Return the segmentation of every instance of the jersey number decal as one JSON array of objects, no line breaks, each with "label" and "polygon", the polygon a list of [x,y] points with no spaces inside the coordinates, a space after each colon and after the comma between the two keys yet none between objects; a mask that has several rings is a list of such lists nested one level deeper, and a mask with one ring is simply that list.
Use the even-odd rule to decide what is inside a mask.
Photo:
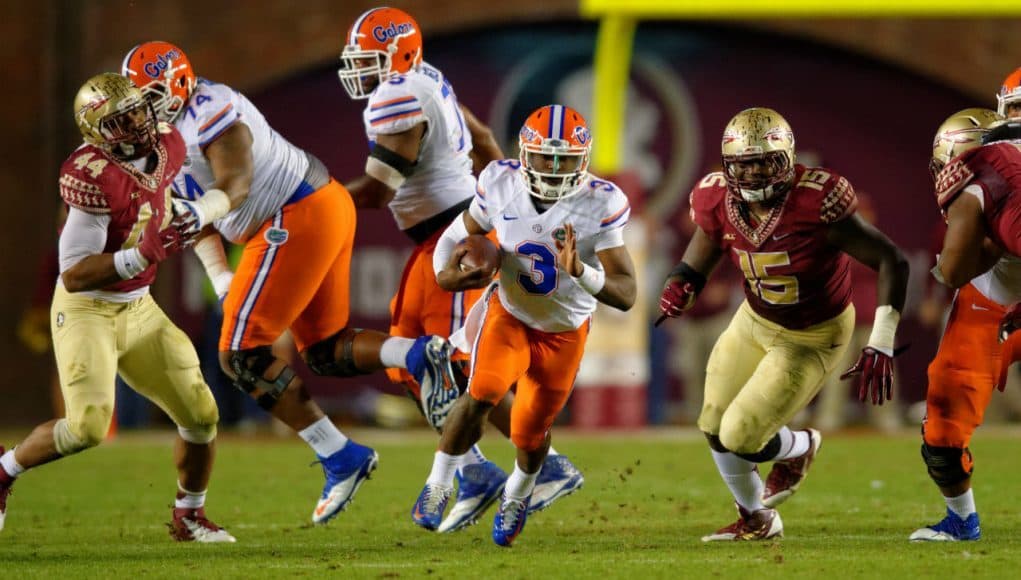
[{"label": "jersey number decal", "polygon": [[519,255],[531,259],[531,268],[528,274],[523,273],[518,275],[518,282],[528,293],[547,296],[554,292],[558,284],[558,277],[557,258],[555,254],[548,246],[534,242],[526,242],[519,245],[516,250]]},{"label": "jersey number decal", "polygon": [[803,175],[802,178],[797,185],[821,191],[824,187],[826,182],[831,178],[831,174],[829,172],[819,169],[814,169],[806,171]]},{"label": "jersey number decal", "polygon": [[769,252],[751,253],[743,250],[733,249],[738,254],[740,266],[750,288],[764,301],[770,304],[781,305],[797,304],[799,297],[798,279],[794,276],[769,275],[770,268],[790,265],[790,258],[788,252]]},{"label": "jersey number decal", "polygon": [[87,169],[93,179],[97,179],[108,164],[108,160],[104,159],[101,157],[92,160],[94,153],[88,152],[76,158],[73,162],[77,170]]}]

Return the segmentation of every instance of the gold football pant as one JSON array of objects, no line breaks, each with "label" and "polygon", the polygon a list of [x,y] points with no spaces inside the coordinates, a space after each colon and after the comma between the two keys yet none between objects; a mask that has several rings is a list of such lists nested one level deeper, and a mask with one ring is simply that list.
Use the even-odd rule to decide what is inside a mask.
[{"label": "gold football pant", "polygon": [[93,446],[101,442],[107,432],[114,408],[115,380],[118,372],[128,385],[163,409],[180,428],[213,434],[218,418],[218,411],[213,397],[200,372],[198,358],[190,339],[172,323],[149,295],[128,303],[115,303],[68,292],[58,284],[51,308],[51,328],[62,393],[66,404],[66,416],[70,432],[85,446]]},{"label": "gold football pant", "polygon": [[723,446],[736,453],[756,453],[817,394],[827,376],[836,369],[851,338],[855,317],[853,304],[835,318],[801,330],[790,330],[757,315],[745,301],[716,343],[708,362],[703,408],[697,424],[704,433],[718,436]]}]

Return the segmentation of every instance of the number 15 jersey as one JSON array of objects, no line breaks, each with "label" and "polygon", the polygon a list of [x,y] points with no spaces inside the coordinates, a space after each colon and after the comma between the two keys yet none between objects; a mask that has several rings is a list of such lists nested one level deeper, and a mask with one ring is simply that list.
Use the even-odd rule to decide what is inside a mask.
[{"label": "number 15 jersey", "polygon": [[477,189],[469,210],[476,222],[488,231],[495,230],[503,254],[500,272],[499,298],[505,309],[528,326],[546,332],[563,332],[577,329],[587,321],[595,309],[597,300],[577,284],[558,259],[557,241],[564,240],[564,225],[570,223],[575,230],[576,248],[580,261],[602,271],[596,252],[623,245],[622,230],[631,215],[627,196],[613,183],[590,177],[581,187],[582,191],[570,197],[560,200],[541,213],[536,209],[517,160],[492,161],[480,174]]},{"label": "number 15 jersey", "polygon": [[846,179],[826,169],[796,165],[793,186],[774,203],[768,214],[753,226],[743,202],[729,193],[723,174],[718,172],[706,175],[691,193],[691,218],[714,242],[725,250],[745,277],[744,290],[750,306],[759,315],[788,329],[803,329],[831,319],[840,314],[851,302],[851,285],[848,256],[826,240],[829,225],[854,215],[857,207],[857,199],[853,189]]}]

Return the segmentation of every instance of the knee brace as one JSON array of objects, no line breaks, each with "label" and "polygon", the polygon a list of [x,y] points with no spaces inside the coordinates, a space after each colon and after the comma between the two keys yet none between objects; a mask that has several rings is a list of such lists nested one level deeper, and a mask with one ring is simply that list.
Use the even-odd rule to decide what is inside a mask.
[{"label": "knee brace", "polygon": [[315,374],[321,376],[351,377],[370,373],[357,369],[354,358],[354,340],[363,329],[345,328],[337,333],[309,347],[304,354],[306,363]]},{"label": "knee brace", "polygon": [[235,375],[234,385],[244,392],[254,397],[259,406],[268,411],[272,409],[296,375],[288,366],[284,366],[274,379],[265,379],[264,374],[271,365],[277,360],[268,345],[239,351],[231,351],[229,359],[230,367]]},{"label": "knee brace", "polygon": [[972,455],[969,448],[941,447],[934,447],[923,442],[921,449],[922,457],[927,467],[929,475],[939,487],[950,487],[960,483],[970,478],[973,471]]},{"label": "knee brace", "polygon": [[184,427],[178,426],[178,430],[179,434],[184,441],[195,444],[209,444],[215,439],[217,432],[217,426],[213,424],[188,429]]},{"label": "knee brace", "polygon": [[70,429],[70,424],[66,418],[62,418],[57,421],[53,429],[53,437],[56,450],[63,456],[67,456],[75,454],[83,450],[96,445],[98,441],[93,442],[91,439],[87,441],[73,433]]},{"label": "knee brace", "polygon": [[735,452],[735,455],[749,461],[756,463],[761,463],[773,460],[779,453],[782,445],[779,435],[777,434],[771,438],[761,450],[753,453],[739,453]]}]

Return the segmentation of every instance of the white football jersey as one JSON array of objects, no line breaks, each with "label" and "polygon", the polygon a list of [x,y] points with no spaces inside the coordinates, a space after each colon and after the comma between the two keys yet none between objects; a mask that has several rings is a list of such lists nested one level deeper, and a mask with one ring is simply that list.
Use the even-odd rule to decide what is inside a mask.
[{"label": "white football jersey", "polygon": [[1002,258],[988,271],[972,280],[972,285],[985,297],[1008,308],[1021,300],[1021,258],[1016,257],[1005,253]]},{"label": "white football jersey", "polygon": [[244,202],[215,223],[215,227],[228,239],[235,243],[243,243],[268,219],[274,215],[299,188],[309,167],[309,161],[305,152],[290,143],[270,127],[261,113],[245,96],[225,85],[200,78],[185,108],[174,124],[184,138],[187,148],[187,158],[181,171],[174,180],[174,188],[177,195],[189,199],[196,199],[213,187],[214,177],[210,166],[203,153],[204,148],[238,120],[246,124],[252,135],[252,152],[254,173],[249,196]]},{"label": "white football jersey", "polygon": [[371,145],[375,144],[377,135],[401,133],[424,121],[426,127],[415,171],[395,193],[389,207],[400,229],[405,230],[470,198],[474,194],[475,183],[470,155],[472,140],[451,85],[440,71],[423,62],[420,67],[383,83],[373,91],[363,115],[366,133]]},{"label": "white football jersey", "polygon": [[582,185],[583,191],[559,201],[540,214],[534,204],[517,160],[501,160],[490,163],[480,175],[477,190],[469,209],[473,218],[486,230],[495,230],[503,255],[500,272],[499,297],[504,308],[528,326],[546,332],[562,332],[577,329],[587,321],[596,308],[597,300],[577,284],[558,260],[557,239],[563,239],[563,225],[569,223],[574,227],[579,260],[602,271],[596,252],[623,245],[621,230],[629,220],[630,208],[626,195],[613,183],[591,177]]}]

